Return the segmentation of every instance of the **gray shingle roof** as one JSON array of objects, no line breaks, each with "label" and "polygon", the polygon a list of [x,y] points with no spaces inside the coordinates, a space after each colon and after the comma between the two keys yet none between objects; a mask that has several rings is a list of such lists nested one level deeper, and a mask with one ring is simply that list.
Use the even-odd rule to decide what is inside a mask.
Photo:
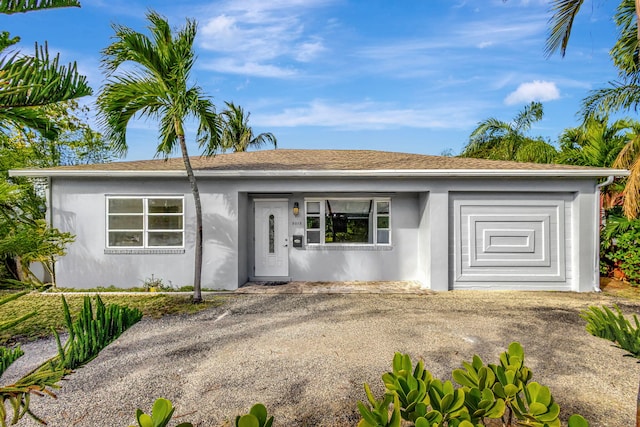
[{"label": "gray shingle roof", "polygon": [[[480,176],[485,171],[501,171],[522,174],[535,175],[539,173],[545,175],[556,172],[560,175],[587,175],[591,176],[624,175],[625,171],[610,169],[554,164],[522,163],[518,162],[438,156],[367,150],[325,150],[280,149],[261,151],[219,154],[214,157],[191,156],[192,167],[200,174],[229,174],[242,171],[258,174],[272,172],[279,175],[286,175],[288,171],[300,171],[321,174],[331,171],[338,176],[342,170],[358,173],[370,171],[383,171],[388,177],[394,170],[401,174],[408,171],[428,172],[432,170],[434,175],[448,171],[477,171]],[[161,159],[58,167],[48,169],[12,171],[12,175],[40,176],[56,176],[89,174],[93,175],[128,174],[174,174],[185,169],[181,158],[171,158],[167,160]]]}]

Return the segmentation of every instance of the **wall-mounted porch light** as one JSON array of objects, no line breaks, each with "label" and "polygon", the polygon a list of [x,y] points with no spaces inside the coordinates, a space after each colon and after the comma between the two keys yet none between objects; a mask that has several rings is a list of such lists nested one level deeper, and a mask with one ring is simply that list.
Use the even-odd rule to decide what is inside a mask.
[{"label": "wall-mounted porch light", "polygon": [[294,202],[293,208],[293,212],[294,216],[298,216],[299,214],[299,204],[298,202]]}]

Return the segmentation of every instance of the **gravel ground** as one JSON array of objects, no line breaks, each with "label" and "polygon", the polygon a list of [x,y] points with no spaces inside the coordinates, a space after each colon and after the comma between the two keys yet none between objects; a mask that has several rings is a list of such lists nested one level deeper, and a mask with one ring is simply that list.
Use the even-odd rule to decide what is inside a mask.
[{"label": "gravel ground", "polygon": [[[275,426],[355,426],[358,419],[356,401],[365,399],[362,384],[367,381],[379,396],[382,392],[380,376],[389,369],[394,351],[410,353],[413,358],[424,358],[426,367],[438,378],[448,379],[451,371],[477,353],[486,362],[494,363],[512,340],[523,343],[527,364],[534,372],[534,380],[550,387],[562,410],[563,421],[572,413],[583,414],[594,426],[634,426],[635,402],[639,376],[637,363],[606,341],[588,335],[578,313],[589,305],[619,303],[627,313],[638,312],[639,306],[599,294],[507,292],[455,292],[428,295],[365,295],[359,294],[325,295],[231,295],[225,305],[194,315],[142,320],[85,367],[68,377],[56,399],[32,398],[31,409],[44,416],[51,426],[127,426],[133,424],[136,407],[149,412],[155,397],[167,397],[176,405],[175,421],[190,421],[197,426],[222,426],[257,402],[263,402],[276,419]],[[27,345],[38,348],[35,354],[45,354],[47,342]],[[20,426],[36,426],[34,422],[25,418]]]}]

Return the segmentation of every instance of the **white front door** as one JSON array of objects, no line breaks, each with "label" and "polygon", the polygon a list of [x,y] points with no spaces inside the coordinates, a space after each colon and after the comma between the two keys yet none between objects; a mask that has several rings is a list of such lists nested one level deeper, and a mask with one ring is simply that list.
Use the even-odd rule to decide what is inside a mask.
[{"label": "white front door", "polygon": [[255,201],[255,276],[259,277],[264,276],[273,276],[284,277],[289,275],[288,249],[288,201]]}]

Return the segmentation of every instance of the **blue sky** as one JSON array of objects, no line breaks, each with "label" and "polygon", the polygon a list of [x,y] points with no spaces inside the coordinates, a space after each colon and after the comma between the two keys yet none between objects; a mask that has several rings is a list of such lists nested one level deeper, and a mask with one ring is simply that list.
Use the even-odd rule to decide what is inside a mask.
[{"label": "blue sky", "polygon": [[[555,141],[563,129],[577,125],[581,101],[590,90],[602,87],[617,77],[608,55],[617,34],[611,18],[618,1],[586,0],[575,26],[566,58],[544,58],[544,45],[549,17],[549,1],[531,0],[356,0],[261,0],[195,1],[81,0],[82,8],[50,10],[0,17],[0,28],[22,37],[21,51],[32,52],[34,43],[48,41],[50,53],[60,52],[62,62],[76,61],[97,95],[104,78],[100,69],[100,51],[110,43],[113,22],[144,32],[147,24],[145,14],[150,7],[168,18],[174,27],[183,26],[186,17],[198,20],[199,28],[196,46],[198,57],[193,77],[222,111],[225,101],[232,101],[251,112],[250,122],[256,133],[269,131],[277,135],[279,148],[375,149],[440,155],[446,149],[458,154],[478,122],[491,116],[508,121],[531,100],[543,101],[546,116],[530,133]],[[157,123],[140,121],[130,124],[128,160],[152,158],[157,142]],[[191,145],[191,154],[198,154],[197,146]],[[91,105],[94,98],[84,98],[83,102]]]}]

